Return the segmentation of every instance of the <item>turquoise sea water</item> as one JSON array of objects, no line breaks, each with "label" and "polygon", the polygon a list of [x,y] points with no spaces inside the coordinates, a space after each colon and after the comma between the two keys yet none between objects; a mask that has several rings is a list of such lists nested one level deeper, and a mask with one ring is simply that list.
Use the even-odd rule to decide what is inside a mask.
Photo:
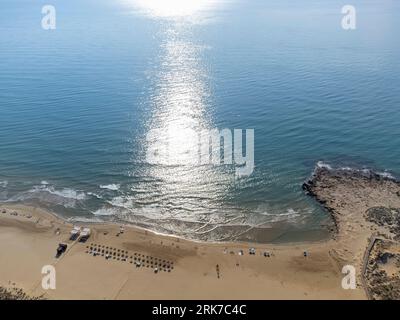
[{"label": "turquoise sea water", "polygon": [[[334,167],[367,168],[395,176],[400,175],[400,40],[400,2],[385,0],[351,1],[357,10],[357,30],[345,31],[341,27],[343,1],[302,0],[296,1],[244,0],[148,0],[51,0],[57,12],[56,30],[46,31],[41,28],[42,9],[49,1],[23,0],[2,0],[0,4],[0,201],[23,202],[48,207],[72,220],[106,220],[129,221],[156,231],[205,240],[239,239],[262,240],[270,228],[274,231],[269,239],[281,239],[314,230],[317,234],[328,220],[327,214],[302,192],[301,185],[319,160]],[[201,128],[253,128],[255,132],[255,169],[251,176],[237,179],[229,167],[151,164],[146,159],[146,151],[149,147],[148,133],[155,129],[171,132],[185,144],[187,130]],[[163,136],[152,137],[162,141]]]}]

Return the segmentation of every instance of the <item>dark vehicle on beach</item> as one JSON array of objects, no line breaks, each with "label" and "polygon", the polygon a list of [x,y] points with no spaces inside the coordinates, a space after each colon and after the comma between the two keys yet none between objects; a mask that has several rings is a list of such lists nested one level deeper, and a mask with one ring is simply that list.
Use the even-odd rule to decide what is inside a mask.
[{"label": "dark vehicle on beach", "polygon": [[67,247],[67,245],[65,244],[59,244],[58,249],[57,247],[57,252],[55,257],[58,258],[66,251]]}]

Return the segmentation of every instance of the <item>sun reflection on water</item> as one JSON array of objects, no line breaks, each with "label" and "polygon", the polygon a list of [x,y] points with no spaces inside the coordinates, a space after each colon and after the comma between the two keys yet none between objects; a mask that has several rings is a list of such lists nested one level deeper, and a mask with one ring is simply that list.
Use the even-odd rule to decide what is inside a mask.
[{"label": "sun reflection on water", "polygon": [[[269,215],[269,206],[248,207],[241,204],[249,199],[244,197],[240,204],[237,198],[237,190],[246,188],[250,190],[250,186],[255,183],[261,184],[263,180],[235,180],[235,170],[228,166],[202,165],[198,163],[198,154],[191,152],[198,142],[192,133],[215,128],[219,129],[214,118],[215,103],[212,84],[213,74],[213,66],[207,57],[212,49],[197,36],[196,32],[211,20],[215,22],[213,11],[222,1],[200,0],[129,0],[135,13],[147,18],[152,27],[158,27],[157,31],[153,36],[158,42],[157,54],[149,59],[146,95],[141,102],[146,113],[145,130],[140,137],[135,136],[132,140],[140,143],[140,154],[135,154],[132,163],[130,175],[133,181],[127,194],[115,201],[116,205],[127,209],[128,213],[122,218],[159,232],[203,240],[227,240],[256,237],[262,233],[264,228],[270,228],[269,220],[275,219],[275,215]],[[148,154],[162,146],[169,146],[167,153],[159,153],[155,162],[149,161]]]},{"label": "sun reflection on water", "polygon": [[186,17],[191,16],[200,12],[213,9],[213,8],[222,1],[210,0],[121,0],[129,5],[133,6],[144,13],[154,17]]},{"label": "sun reflection on water", "polygon": [[[217,166],[199,164],[197,156],[193,151],[198,145],[197,137],[193,133],[214,128],[213,117],[214,102],[212,93],[210,67],[206,58],[209,47],[196,38],[193,26],[201,20],[202,13],[216,7],[222,1],[208,0],[136,0],[131,2],[151,18],[167,19],[159,24],[160,29],[157,37],[160,41],[158,57],[153,60],[150,70],[151,78],[151,89],[145,103],[151,111],[146,127],[148,131],[143,139],[143,149],[145,153],[162,145],[169,145],[168,153],[160,155],[155,164],[148,161],[140,173],[141,182],[131,188],[135,203],[140,203],[141,209],[136,208],[135,213],[140,212],[159,226],[183,234],[193,232],[200,226],[201,232],[208,232],[201,225],[207,225],[211,230],[213,224],[222,224],[235,215],[232,209],[229,214],[221,213],[226,210],[225,198],[234,183],[234,174]],[[183,221],[195,223],[192,227],[184,224]],[[135,190],[146,190],[146,194],[134,192]]]},{"label": "sun reflection on water", "polygon": [[191,151],[196,149],[198,141],[192,133],[212,129],[212,112],[213,104],[209,81],[208,69],[202,57],[207,47],[193,42],[184,25],[173,25],[164,32],[165,36],[158,65],[159,69],[155,78],[154,93],[151,98],[151,102],[153,112],[150,122],[146,141],[148,149],[154,146],[169,145],[168,154],[159,155],[164,158],[158,159],[159,165],[151,166],[149,174],[159,180],[163,181],[163,187],[169,197],[174,197],[173,204],[189,206],[185,199],[200,197],[203,199],[216,200],[222,193],[223,184],[219,183],[223,177],[220,171],[209,166],[200,166],[197,162],[197,154]]}]

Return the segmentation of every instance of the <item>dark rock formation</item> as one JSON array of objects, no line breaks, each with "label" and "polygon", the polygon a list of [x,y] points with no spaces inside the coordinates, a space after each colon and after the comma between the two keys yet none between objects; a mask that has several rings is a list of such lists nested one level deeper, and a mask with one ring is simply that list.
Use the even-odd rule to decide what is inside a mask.
[{"label": "dark rock formation", "polygon": [[9,288],[0,287],[0,300],[44,300],[43,296],[37,297],[33,297],[26,294],[22,289],[17,288],[13,288],[7,289]]},{"label": "dark rock formation", "polygon": [[395,239],[400,239],[400,209],[398,208],[375,207],[369,208],[366,213],[366,218],[367,220],[376,224],[380,226],[388,228],[395,236]]},{"label": "dark rock formation", "polygon": [[[400,299],[400,183],[391,177],[383,176],[370,170],[331,169],[331,168],[318,166],[315,170],[310,179],[303,184],[303,188],[307,194],[315,198],[331,215],[336,227],[336,231],[333,235],[337,245],[334,251],[338,260],[348,262],[355,265],[362,281],[367,297],[374,299]],[[368,239],[380,239],[372,242]],[[359,254],[364,251],[364,255]]]},{"label": "dark rock formation", "polygon": [[[370,293],[373,299],[380,300],[400,300],[400,254],[398,253],[399,243],[383,240],[378,243],[372,251],[369,258],[367,270],[365,275]],[[391,264],[392,272],[389,273],[385,268],[389,264]]]}]

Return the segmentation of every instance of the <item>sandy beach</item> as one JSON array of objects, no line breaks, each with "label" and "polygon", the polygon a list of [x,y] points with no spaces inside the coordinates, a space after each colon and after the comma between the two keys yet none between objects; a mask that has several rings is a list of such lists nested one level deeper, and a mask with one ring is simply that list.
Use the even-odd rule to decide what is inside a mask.
[{"label": "sandy beach", "polygon": [[[0,218],[0,253],[1,265],[0,282],[2,286],[22,288],[30,296],[42,296],[48,299],[342,299],[364,298],[363,290],[343,290],[341,286],[341,266],[330,256],[328,248],[333,248],[334,242],[321,243],[265,246],[233,243],[216,244],[196,243],[170,237],[165,237],[132,227],[124,227],[124,233],[116,236],[120,230],[119,225],[90,224],[93,234],[86,244],[68,241],[72,225],[53,215],[40,209],[21,206],[2,206]],[[129,251],[129,257],[137,253],[173,262],[174,267],[170,272],[160,271],[156,274],[151,267],[137,267],[129,261],[107,260],[100,255],[95,257],[86,253],[90,244],[103,245]],[[43,266],[51,264],[56,268],[56,290],[43,290],[41,286],[42,275],[41,270]],[[68,244],[67,252],[58,259],[55,258],[56,248],[60,242]],[[256,255],[249,255],[249,247],[255,247]],[[304,249],[310,254],[307,258],[303,256]],[[263,256],[264,251],[269,251],[270,257]],[[219,279],[215,265],[219,266]],[[243,250],[243,256],[238,255]]]},{"label": "sandy beach", "polygon": [[[200,243],[159,235],[131,226],[122,226],[114,224],[81,224],[91,228],[92,234],[86,243],[69,240],[72,224],[42,209],[19,205],[2,205],[0,211],[0,285],[6,289],[18,288],[31,297],[41,297],[47,299],[365,299],[369,297],[367,279],[362,275],[365,255],[371,236],[385,233],[385,226],[377,226],[363,218],[366,209],[380,205],[400,206],[399,185],[393,181],[365,179],[365,185],[360,187],[363,178],[357,177],[342,179],[323,171],[310,182],[308,190],[332,213],[337,227],[330,240],[313,243],[296,243],[276,245],[268,245],[241,243]],[[342,289],[342,267],[349,264],[357,268],[357,288],[348,290]],[[41,269],[45,265],[54,265],[56,272],[56,289],[43,290]],[[59,258],[55,258],[56,250],[59,243],[67,244],[67,251]],[[255,254],[248,253],[253,246]],[[355,184],[359,191],[354,193]]]}]

